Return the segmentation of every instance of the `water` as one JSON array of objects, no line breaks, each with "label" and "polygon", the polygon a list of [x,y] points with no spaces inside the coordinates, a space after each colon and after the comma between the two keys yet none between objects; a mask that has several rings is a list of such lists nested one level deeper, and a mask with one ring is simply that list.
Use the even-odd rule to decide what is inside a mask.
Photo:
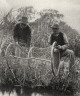
[{"label": "water", "polygon": [[25,89],[27,88],[23,89],[18,87],[14,88],[6,88],[8,87],[4,88],[6,87],[1,87],[0,90],[0,96],[80,96],[80,93],[78,92],[77,92],[74,94],[66,94],[61,92],[57,92],[46,90],[39,90]]}]

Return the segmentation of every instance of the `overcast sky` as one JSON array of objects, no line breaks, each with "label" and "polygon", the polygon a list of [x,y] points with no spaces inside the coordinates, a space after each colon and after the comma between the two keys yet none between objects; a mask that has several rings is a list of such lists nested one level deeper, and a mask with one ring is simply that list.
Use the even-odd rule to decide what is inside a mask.
[{"label": "overcast sky", "polygon": [[64,15],[64,18],[65,22],[73,28],[79,31],[80,33],[80,0],[0,0],[0,9],[4,11],[3,12],[10,10],[12,7],[16,7],[27,6],[32,6],[37,10],[39,11],[43,9],[48,9],[49,8],[58,10],[58,11]]}]

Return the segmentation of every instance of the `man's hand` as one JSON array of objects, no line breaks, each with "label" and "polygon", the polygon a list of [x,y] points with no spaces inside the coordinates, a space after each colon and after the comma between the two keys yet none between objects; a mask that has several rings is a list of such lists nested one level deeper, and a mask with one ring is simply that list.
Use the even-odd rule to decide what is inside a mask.
[{"label": "man's hand", "polygon": [[55,48],[55,49],[52,50],[56,53],[60,51],[59,50]]},{"label": "man's hand", "polygon": [[18,44],[18,42],[15,43]]},{"label": "man's hand", "polygon": [[62,49],[62,46],[60,45],[57,46],[58,49]]}]

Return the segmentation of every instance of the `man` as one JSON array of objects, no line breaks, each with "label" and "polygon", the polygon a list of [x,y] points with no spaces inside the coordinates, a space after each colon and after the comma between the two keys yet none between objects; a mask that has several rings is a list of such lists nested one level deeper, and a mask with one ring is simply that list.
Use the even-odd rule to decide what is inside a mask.
[{"label": "man", "polygon": [[[27,17],[22,17],[22,19],[21,19],[21,23],[19,23],[15,26],[15,28],[14,28],[14,34],[13,37],[16,43],[19,44],[20,47],[22,47],[22,50],[26,50],[27,49],[28,52],[30,47],[30,43],[31,43],[31,29],[30,26],[28,25],[28,20]],[[19,53],[20,53],[20,52]],[[20,55],[20,54],[19,55]]]},{"label": "man", "polygon": [[[52,59],[54,59],[53,61],[53,64],[55,59],[56,59],[56,61],[55,64],[56,64],[57,61],[58,61],[57,59],[59,59],[59,56],[58,56],[58,58],[57,57],[56,55],[53,54],[57,53],[58,55],[60,55],[60,59],[65,56],[69,57],[70,60],[70,67],[69,67],[69,71],[74,63],[74,52],[73,51],[68,49],[69,46],[69,43],[66,34],[59,31],[59,25],[58,24],[55,24],[51,27],[53,31],[53,34],[51,35],[51,37],[50,37],[50,45],[52,45],[52,52],[51,53],[52,53],[52,56],[51,57],[52,57]],[[56,65],[53,65],[55,67]],[[55,42],[55,43],[54,42]],[[53,48],[54,47],[54,48]],[[57,59],[56,59],[57,58]]]}]

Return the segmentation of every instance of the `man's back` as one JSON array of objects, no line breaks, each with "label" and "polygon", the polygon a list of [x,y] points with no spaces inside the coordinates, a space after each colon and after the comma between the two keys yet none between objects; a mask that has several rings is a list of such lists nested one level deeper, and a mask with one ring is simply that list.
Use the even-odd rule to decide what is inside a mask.
[{"label": "man's back", "polygon": [[20,42],[22,42],[28,44],[28,46],[30,46],[31,36],[31,30],[29,26],[23,23],[19,23],[15,26],[14,31],[14,40]]}]

